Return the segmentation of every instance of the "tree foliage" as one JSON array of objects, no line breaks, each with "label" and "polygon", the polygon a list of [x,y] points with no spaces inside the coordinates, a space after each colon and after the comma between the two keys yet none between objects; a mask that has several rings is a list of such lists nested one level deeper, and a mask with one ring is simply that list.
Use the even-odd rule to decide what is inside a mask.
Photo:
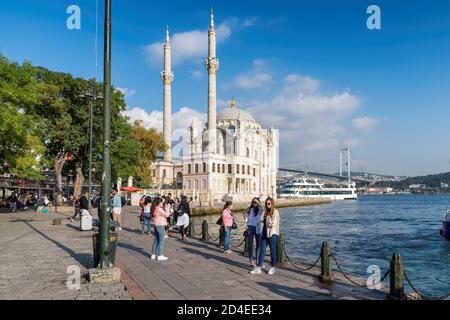
[{"label": "tree foliage", "polygon": [[[89,154],[89,100],[82,96],[89,91],[97,96],[103,93],[103,83],[74,77],[70,74],[52,71],[42,67],[36,67],[27,62],[19,65],[0,55],[0,162],[8,163],[8,167],[2,166],[0,170],[16,173],[25,178],[38,179],[43,165],[52,165],[58,169],[57,176],[78,168],[80,174],[87,175]],[[112,87],[111,106],[111,162],[113,178],[133,176],[144,183],[149,184],[150,163],[156,159],[156,153],[164,148],[160,135],[155,129],[146,130],[140,126],[132,125],[122,113],[126,108],[123,94]],[[103,142],[103,101],[99,99],[92,102],[93,114],[93,180],[99,182],[102,169]],[[67,155],[72,155],[72,161],[67,161]]]},{"label": "tree foliage", "polygon": [[133,127],[133,131],[134,139],[140,143],[140,162],[136,172],[140,186],[144,188],[146,187],[150,187],[152,182],[151,164],[155,162],[158,152],[166,150],[169,147],[165,144],[163,135],[154,128],[147,129],[142,126],[142,121],[135,121]]}]

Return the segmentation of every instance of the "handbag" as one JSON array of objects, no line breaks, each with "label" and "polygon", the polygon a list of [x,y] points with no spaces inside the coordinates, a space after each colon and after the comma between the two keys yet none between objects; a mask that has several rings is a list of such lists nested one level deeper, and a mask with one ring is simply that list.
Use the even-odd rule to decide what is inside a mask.
[{"label": "handbag", "polygon": [[232,230],[233,229],[237,229],[238,227],[235,221],[233,220]]},{"label": "handbag", "polygon": [[247,237],[249,233],[248,228],[243,232],[243,237]]},{"label": "handbag", "polygon": [[222,225],[223,220],[222,217],[222,216],[217,220],[216,224],[218,225]]}]

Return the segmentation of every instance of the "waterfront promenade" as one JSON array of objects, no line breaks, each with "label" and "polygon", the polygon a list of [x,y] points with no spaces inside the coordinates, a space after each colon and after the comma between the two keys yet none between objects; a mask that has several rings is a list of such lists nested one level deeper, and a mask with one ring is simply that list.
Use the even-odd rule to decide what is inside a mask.
[{"label": "waterfront promenade", "polygon": [[83,283],[80,290],[68,290],[65,283],[67,279],[66,268],[70,265],[79,265],[83,273],[92,266],[92,232],[78,232],[78,224],[64,220],[61,226],[52,226],[52,219],[56,217],[68,218],[70,212],[58,214],[40,215],[31,212],[15,214],[0,214],[0,289],[0,299],[226,299],[385,299],[385,293],[369,290],[349,284],[337,273],[336,282],[330,286],[322,285],[316,277],[321,272],[317,267],[305,272],[288,268],[278,268],[276,274],[270,277],[266,274],[256,275],[249,274],[248,259],[241,255],[240,249],[232,254],[223,254],[221,249],[214,244],[190,238],[187,242],[179,241],[177,232],[170,234],[170,238],[166,240],[165,255],[169,257],[168,261],[161,262],[150,260],[149,252],[153,239],[153,235],[142,235],[139,230],[138,208],[126,207],[123,217],[124,227],[119,233],[119,241],[116,261],[122,272],[122,283],[99,285]]}]

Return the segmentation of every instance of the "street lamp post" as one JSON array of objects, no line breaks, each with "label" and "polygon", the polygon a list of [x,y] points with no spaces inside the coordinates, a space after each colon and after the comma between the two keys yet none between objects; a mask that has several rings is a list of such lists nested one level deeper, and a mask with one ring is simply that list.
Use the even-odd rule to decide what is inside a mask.
[{"label": "street lamp post", "polygon": [[89,102],[89,159],[88,182],[88,187],[89,207],[89,211],[91,214],[92,185],[92,147],[93,125],[93,104],[96,100],[103,99],[103,98],[104,97],[95,95],[91,87],[87,92],[79,96],[81,98],[87,98]]},{"label": "street lamp post", "polygon": [[112,268],[111,254],[110,231],[110,214],[111,208],[110,204],[111,180],[110,144],[110,133],[111,117],[110,113],[111,91],[111,0],[105,0],[104,55],[104,96],[103,102],[104,110],[103,161],[101,201],[101,215],[100,238],[99,268]]}]

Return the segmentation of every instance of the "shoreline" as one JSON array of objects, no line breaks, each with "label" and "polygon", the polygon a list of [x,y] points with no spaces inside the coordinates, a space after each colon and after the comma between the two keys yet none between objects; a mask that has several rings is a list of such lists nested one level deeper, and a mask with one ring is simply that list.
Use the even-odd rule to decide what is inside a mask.
[{"label": "shoreline", "polygon": [[[324,199],[291,199],[287,200],[281,199],[275,201],[276,208],[282,208],[295,207],[315,205],[326,204],[332,203],[330,198],[326,198]],[[193,217],[217,215],[221,213],[222,207],[215,206],[217,207],[197,207],[193,209],[191,214]],[[244,203],[237,203],[233,205],[233,211],[237,212],[242,211],[248,208],[250,204]]]}]

